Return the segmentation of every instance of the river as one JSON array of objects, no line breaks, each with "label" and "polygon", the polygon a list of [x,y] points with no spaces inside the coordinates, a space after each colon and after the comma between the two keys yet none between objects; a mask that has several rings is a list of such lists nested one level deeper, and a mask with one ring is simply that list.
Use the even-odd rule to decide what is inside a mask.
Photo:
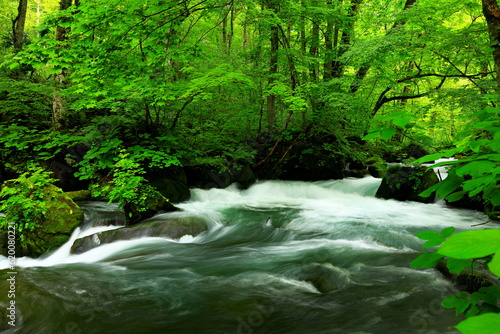
[{"label": "river", "polygon": [[[377,199],[374,195],[381,179],[368,178],[313,182],[269,181],[261,182],[244,191],[232,186],[226,189],[192,189],[192,200],[179,205],[185,212],[165,215],[195,215],[203,217],[209,222],[210,230],[196,237],[186,236],[177,241],[163,238],[143,238],[104,245],[79,255],[69,255],[72,240],[83,235],[117,227],[92,227],[93,221],[120,221],[120,212],[99,202],[83,203],[88,223],[75,232],[71,241],[52,254],[40,259],[20,258],[16,263],[16,327],[5,326],[2,333],[39,334],[110,333],[129,334],[154,333],[196,334],[211,333],[383,334],[458,333],[450,327],[460,321],[453,312],[438,305],[445,296],[454,292],[454,287],[435,271],[409,269],[409,263],[420,254],[423,242],[414,236],[417,232],[454,226],[459,232],[487,220],[483,213],[448,208],[441,204],[425,204]],[[3,292],[9,276],[5,258],[0,258],[0,277]],[[7,294],[2,292],[0,304],[3,311],[8,305]]]}]

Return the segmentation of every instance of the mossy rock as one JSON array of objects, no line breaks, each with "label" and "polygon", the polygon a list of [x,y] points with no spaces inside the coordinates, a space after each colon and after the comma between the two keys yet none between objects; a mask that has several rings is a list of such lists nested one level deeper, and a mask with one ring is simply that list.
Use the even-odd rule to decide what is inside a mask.
[{"label": "mossy rock", "polygon": [[380,157],[373,157],[369,159],[364,163],[368,166],[368,171],[371,176],[378,178],[383,178],[388,168],[387,163]]},{"label": "mossy rock", "polygon": [[195,216],[187,216],[183,217],[172,217],[149,221],[138,224],[117,229],[98,233],[75,240],[70,252],[77,254],[83,253],[100,245],[114,242],[120,240],[130,240],[145,237],[166,237],[174,239],[178,239],[185,235],[190,235],[195,236],[207,230],[208,226],[206,222],[203,218]]},{"label": "mossy rock", "polygon": [[65,192],[66,195],[70,197],[73,201],[82,201],[91,199],[92,198],[91,194],[92,195],[90,190],[79,190],[77,191]]},{"label": "mossy rock", "polygon": [[[76,203],[59,188],[53,185],[47,185],[43,190],[45,208],[47,209],[42,221],[38,222],[36,230],[26,236],[25,247],[20,247],[21,243],[17,242],[16,256],[24,256],[37,257],[58,248],[67,242],[76,227],[83,223],[84,217],[84,213]],[[0,241],[0,248],[1,254],[5,255],[7,250],[7,238],[5,234]]]},{"label": "mossy rock", "polygon": [[229,170],[234,182],[238,183],[241,189],[247,189],[256,182],[256,177],[251,168],[248,164],[235,164]]},{"label": "mossy rock", "polygon": [[413,201],[425,203],[430,203],[434,202],[434,196],[424,197],[419,196],[420,193],[438,183],[440,181],[433,170],[420,169],[416,169],[412,167],[393,166],[388,169],[376,194],[376,197],[387,199],[394,199],[402,201]]}]

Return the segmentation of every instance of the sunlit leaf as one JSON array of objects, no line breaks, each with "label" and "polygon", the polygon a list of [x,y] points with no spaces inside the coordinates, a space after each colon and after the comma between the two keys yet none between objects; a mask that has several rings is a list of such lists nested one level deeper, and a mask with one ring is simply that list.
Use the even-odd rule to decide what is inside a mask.
[{"label": "sunlit leaf", "polygon": [[469,318],[459,323],[456,328],[464,334],[498,334],[500,326],[500,314],[489,313]]},{"label": "sunlit leaf", "polygon": [[438,253],[445,256],[462,259],[467,259],[480,258],[494,253],[500,249],[500,230],[492,229],[484,229],[486,230],[466,231],[453,235],[442,244],[438,250]]}]

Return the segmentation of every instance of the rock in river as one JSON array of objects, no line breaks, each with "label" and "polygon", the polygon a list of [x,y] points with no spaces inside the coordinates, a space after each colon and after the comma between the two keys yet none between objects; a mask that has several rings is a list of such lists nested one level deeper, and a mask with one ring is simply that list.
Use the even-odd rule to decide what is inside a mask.
[{"label": "rock in river", "polygon": [[117,229],[98,233],[81,238],[76,240],[71,248],[71,252],[77,254],[83,253],[100,245],[114,242],[120,240],[126,240],[137,239],[143,237],[165,237],[174,239],[178,239],[185,235],[190,235],[195,236],[207,230],[207,223],[203,218],[195,216],[184,216],[182,217],[168,217],[161,220],[156,219],[147,221],[136,225],[124,227]]}]

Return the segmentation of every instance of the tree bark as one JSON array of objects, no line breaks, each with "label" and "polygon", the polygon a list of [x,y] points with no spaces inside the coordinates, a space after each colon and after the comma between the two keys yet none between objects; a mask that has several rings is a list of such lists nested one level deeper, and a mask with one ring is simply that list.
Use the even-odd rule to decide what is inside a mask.
[{"label": "tree bark", "polygon": [[343,76],[344,70],[344,64],[341,58],[349,49],[351,45],[352,38],[354,37],[354,28],[355,18],[358,12],[359,6],[363,0],[351,0],[351,8],[348,15],[348,27],[342,31],[340,46],[336,58],[332,63],[332,77],[339,78]]},{"label": "tree bark", "polygon": [[[52,125],[54,130],[58,130],[63,128],[63,121],[66,115],[66,102],[65,98],[61,94],[61,89],[64,85],[66,81],[67,69],[63,68],[60,72],[54,75],[54,79],[56,83],[56,88],[54,92],[53,102],[52,119]],[[58,26],[56,29],[56,41],[62,42],[66,40],[69,32],[69,28]],[[61,0],[59,9],[62,11],[68,9],[72,4],[72,0]]]},{"label": "tree bark", "polygon": [[[270,29],[270,43],[271,47],[270,54],[270,63],[269,72],[268,87],[271,88],[274,84],[275,80],[275,76],[278,72],[278,59],[279,37],[279,28],[277,24],[273,23]],[[271,129],[275,125],[276,121],[276,96],[273,92],[267,96],[267,117],[268,125]],[[268,4],[268,9],[270,9],[273,13],[277,13],[278,9],[276,4],[271,0]]]},{"label": "tree bark", "polygon": [[490,44],[493,49],[493,57],[496,73],[496,77],[497,87],[500,91],[500,9],[498,5],[497,0],[482,0],[482,7],[484,16],[487,22],[490,42]]},{"label": "tree bark", "polygon": [[[324,38],[325,48],[324,69],[323,80],[327,81],[332,78],[332,70],[333,66],[332,62],[333,58],[333,48],[334,44],[332,39],[334,32],[334,25],[333,18],[329,14],[326,19],[327,23]],[[329,9],[332,5],[332,1],[327,1],[326,3]]]},{"label": "tree bark", "polygon": [[13,38],[14,52],[16,53],[22,50],[22,46],[24,39],[25,24],[26,20],[27,8],[28,0],[19,0],[18,11],[16,18],[12,20]]}]

